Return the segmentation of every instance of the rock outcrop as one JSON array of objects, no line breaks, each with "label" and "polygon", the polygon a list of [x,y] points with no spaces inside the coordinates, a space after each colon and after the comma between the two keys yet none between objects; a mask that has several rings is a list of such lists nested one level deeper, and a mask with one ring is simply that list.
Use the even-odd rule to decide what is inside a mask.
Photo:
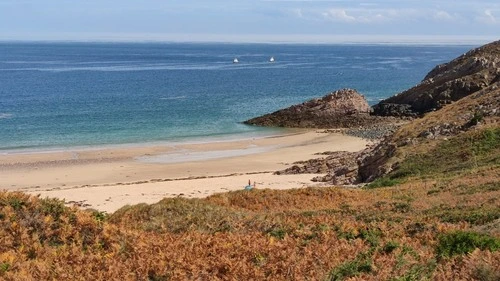
[{"label": "rock outcrop", "polygon": [[444,105],[449,104],[478,91],[486,88],[495,83],[500,81],[500,41],[496,41],[491,43],[470,51],[455,59],[448,63],[442,64],[437,66],[431,71],[427,75],[421,83],[414,87],[387,99],[382,101],[373,107],[373,114],[380,116],[411,116],[420,115],[424,113],[442,108]]},{"label": "rock outcrop", "polygon": [[390,141],[391,137],[387,137],[375,146],[364,150],[357,159],[358,171],[358,178],[359,182],[370,182],[381,176],[390,172],[393,170],[393,166],[388,164],[388,160],[395,155],[397,149],[397,145]]},{"label": "rock outcrop", "polygon": [[335,151],[337,152],[325,152],[320,154],[325,155],[327,157],[296,162],[295,161],[294,165],[282,171],[275,172],[276,175],[291,174],[327,174],[324,176],[318,176],[313,178],[312,181],[329,183],[336,185],[350,185],[358,183],[358,171],[357,158],[361,152]]},{"label": "rock outcrop", "polygon": [[349,89],[343,89],[331,93],[321,98],[308,101],[301,104],[292,106],[278,111],[245,121],[244,123],[252,125],[282,127],[307,128],[342,128],[362,126],[369,124],[373,121],[373,117],[369,114],[371,109],[364,97],[355,90]]}]

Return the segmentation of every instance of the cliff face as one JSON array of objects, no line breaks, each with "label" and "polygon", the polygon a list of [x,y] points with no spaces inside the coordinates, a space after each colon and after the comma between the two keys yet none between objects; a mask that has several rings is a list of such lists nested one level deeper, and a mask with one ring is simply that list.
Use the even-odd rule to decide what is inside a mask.
[{"label": "cliff face", "polygon": [[321,98],[308,101],[301,104],[292,106],[278,111],[245,121],[245,124],[264,126],[287,127],[316,128],[339,128],[366,125],[370,119],[369,113],[371,110],[365,98],[355,90],[349,89],[343,89],[331,93]]},{"label": "cliff face", "polygon": [[422,82],[416,86],[383,101],[373,107],[375,115],[384,116],[414,116],[438,109],[444,106],[485,88],[500,81],[500,41],[496,41],[472,50],[457,58],[447,63],[436,66],[433,70],[429,72]]}]

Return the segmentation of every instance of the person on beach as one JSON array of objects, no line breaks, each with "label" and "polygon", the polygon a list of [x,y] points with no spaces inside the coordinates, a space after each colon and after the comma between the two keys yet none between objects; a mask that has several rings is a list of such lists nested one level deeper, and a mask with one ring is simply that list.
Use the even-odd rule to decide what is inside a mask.
[{"label": "person on beach", "polygon": [[251,184],[251,179],[250,181],[249,179],[248,184],[249,185],[245,186],[245,190],[249,190],[253,189],[252,185]]}]

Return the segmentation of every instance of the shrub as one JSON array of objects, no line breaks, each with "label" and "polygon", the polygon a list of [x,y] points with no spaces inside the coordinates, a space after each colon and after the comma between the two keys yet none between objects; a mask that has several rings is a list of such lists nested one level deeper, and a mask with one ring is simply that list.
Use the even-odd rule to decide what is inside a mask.
[{"label": "shrub", "polygon": [[2,262],[1,264],[0,262],[0,273],[3,273],[9,270],[10,266],[10,264],[6,262]]},{"label": "shrub", "polygon": [[22,209],[26,204],[26,200],[27,199],[16,196],[16,194],[7,194],[9,195],[3,197],[0,201],[0,206],[11,206],[14,210],[18,211]]},{"label": "shrub", "polygon": [[486,250],[495,251],[500,249],[500,239],[495,238],[488,235],[476,233],[477,232],[456,231],[440,235],[437,247],[436,252],[438,258],[449,257],[466,254],[471,252],[475,249],[478,248],[482,250]]},{"label": "shrub", "polygon": [[496,129],[491,129],[485,130],[478,135],[477,137],[472,140],[474,151],[475,153],[483,155],[488,153],[492,151],[493,150],[500,148],[500,128],[494,128]]},{"label": "shrub", "polygon": [[379,244],[379,240],[382,235],[382,232],[378,229],[361,229],[357,237],[362,239],[366,241],[371,247],[377,247]]},{"label": "shrub", "polygon": [[391,241],[387,242],[380,250],[382,253],[389,254],[391,253],[399,247],[399,244],[395,242]]},{"label": "shrub", "polygon": [[362,273],[368,273],[372,271],[372,262],[371,260],[356,258],[355,260],[346,262],[341,264],[333,269],[330,273],[327,278],[328,281],[334,281],[341,280],[358,275]]},{"label": "shrub", "polygon": [[98,211],[96,210],[92,210],[91,214],[95,221],[101,223],[105,221],[108,217],[108,214],[105,212]]},{"label": "shrub", "polygon": [[431,280],[431,276],[436,267],[435,261],[431,259],[427,264],[423,265],[418,264],[413,266],[402,276],[391,279],[389,280],[394,281],[412,281]]},{"label": "shrub", "polygon": [[52,198],[45,198],[40,201],[40,208],[43,214],[52,216],[57,222],[65,211],[66,207],[64,206],[64,202],[58,199]]},{"label": "shrub", "polygon": [[270,229],[268,232],[269,235],[276,238],[280,239],[280,240],[284,239],[287,233],[287,231],[283,228],[280,227],[277,227]]},{"label": "shrub", "polygon": [[497,220],[500,216],[500,211],[497,209],[490,209],[482,208],[484,209],[456,208],[452,208],[454,209],[440,210],[433,215],[443,222],[456,223],[460,222],[465,221],[473,225],[483,225],[491,222]]},{"label": "shrub", "polygon": [[393,206],[392,211],[397,212],[404,213],[408,213],[411,209],[411,205],[409,203],[403,202],[396,202],[392,204]]},{"label": "shrub", "polygon": [[478,111],[475,111],[472,117],[469,121],[467,125],[472,126],[474,126],[478,124],[483,121],[484,117],[484,115],[482,111],[476,110]]},{"label": "shrub", "polygon": [[134,206],[126,206],[105,218],[106,221],[128,227],[142,229],[148,231],[160,233],[170,232],[171,233],[181,233],[189,231],[203,231],[208,233],[225,232],[231,231],[234,227],[234,222],[246,215],[240,212],[235,212],[227,208],[223,207],[197,199],[173,198],[166,198],[153,205],[141,204]]}]

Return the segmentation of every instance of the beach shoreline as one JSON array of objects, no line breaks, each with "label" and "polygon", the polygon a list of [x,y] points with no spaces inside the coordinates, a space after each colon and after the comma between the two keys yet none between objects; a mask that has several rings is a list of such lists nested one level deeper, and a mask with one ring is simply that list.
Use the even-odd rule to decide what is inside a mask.
[{"label": "beach shoreline", "polygon": [[0,190],[19,191],[43,197],[55,197],[84,208],[93,208],[100,211],[113,212],[126,204],[153,203],[167,197],[181,197],[194,198],[205,197],[215,193],[243,189],[249,180],[259,188],[273,188],[277,189],[300,188],[319,184],[310,181],[315,175],[274,175],[273,172],[289,167],[293,162],[322,157],[314,154],[326,151],[358,151],[365,148],[369,141],[364,139],[320,130],[294,130],[281,135],[221,141],[191,142],[163,145],[143,145],[107,147],[80,150],[76,149],[27,153],[0,154]]}]

